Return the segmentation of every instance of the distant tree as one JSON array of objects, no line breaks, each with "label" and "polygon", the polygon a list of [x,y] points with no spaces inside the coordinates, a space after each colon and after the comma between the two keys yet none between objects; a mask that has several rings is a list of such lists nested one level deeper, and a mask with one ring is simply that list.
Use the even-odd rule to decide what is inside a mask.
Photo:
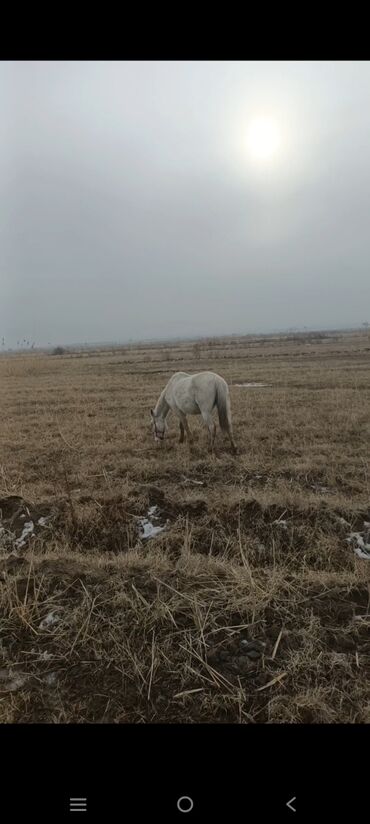
[{"label": "distant tree", "polygon": [[199,342],[196,342],[193,346],[193,350],[192,348],[194,358],[199,359],[201,352],[201,348]]},{"label": "distant tree", "polygon": [[65,350],[66,351],[63,347],[59,346],[58,346],[54,348],[52,354],[55,355],[61,355],[65,354]]}]

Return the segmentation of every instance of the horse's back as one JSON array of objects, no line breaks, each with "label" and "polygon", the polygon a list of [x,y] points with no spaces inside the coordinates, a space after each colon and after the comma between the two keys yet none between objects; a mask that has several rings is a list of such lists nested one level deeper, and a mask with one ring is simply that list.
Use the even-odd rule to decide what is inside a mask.
[{"label": "horse's back", "polygon": [[193,374],[182,372],[174,373],[167,385],[165,392],[165,397],[171,408],[180,410],[185,414],[198,414],[204,411],[209,411],[213,409],[217,400],[217,389],[222,383],[228,392],[227,384],[222,377],[215,373],[210,371],[205,371]]},{"label": "horse's back", "polygon": [[196,373],[192,375],[191,376],[194,382],[197,382],[209,380],[214,380],[217,382],[219,379],[223,382],[225,382],[223,378],[219,375],[218,374],[211,371],[201,371],[203,372]]},{"label": "horse's back", "polygon": [[167,384],[164,391],[167,401],[171,403],[176,387],[178,387],[179,383],[182,383],[184,379],[190,378],[192,376],[188,373],[182,372],[177,372],[172,375]]},{"label": "horse's back", "polygon": [[228,392],[228,386],[225,380],[218,374],[210,371],[204,371],[195,374],[181,373],[175,373],[174,388],[176,387],[177,391],[181,389],[181,393],[186,392],[193,395],[195,399],[206,396],[207,397],[212,394],[215,397],[217,390],[217,386],[222,383]]},{"label": "horse's back", "polygon": [[183,379],[185,378],[189,378],[192,376],[188,373],[184,372],[175,372],[171,377],[167,384],[166,390],[167,389],[178,383],[178,381]]},{"label": "horse's back", "polygon": [[217,398],[217,391],[220,381],[224,383],[223,379],[215,373],[209,371],[205,371],[191,375],[185,376],[173,385],[172,397],[177,406],[183,413],[188,414],[210,413],[216,404]]},{"label": "horse's back", "polygon": [[203,372],[197,373],[191,376],[192,378],[192,384],[194,388],[202,392],[215,390],[216,392],[217,386],[221,383],[228,389],[226,381],[222,377],[216,373],[209,371],[205,371]]},{"label": "horse's back", "polygon": [[222,383],[226,383],[222,377],[216,373],[209,371],[204,371],[193,374],[184,372],[177,372],[173,374],[168,383],[169,386],[183,379],[189,379],[189,383],[196,385],[216,381],[214,382],[221,381]]},{"label": "horse's back", "polygon": [[173,382],[173,381],[183,377],[191,377],[191,375],[190,373],[182,372],[175,372],[171,377],[169,382]]}]

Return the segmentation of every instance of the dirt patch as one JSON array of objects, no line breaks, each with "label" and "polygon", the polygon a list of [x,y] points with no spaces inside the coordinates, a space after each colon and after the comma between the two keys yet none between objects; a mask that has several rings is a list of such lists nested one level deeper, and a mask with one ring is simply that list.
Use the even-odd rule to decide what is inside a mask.
[{"label": "dirt patch", "polygon": [[12,549],[17,552],[25,549],[36,536],[42,536],[51,525],[55,512],[50,504],[44,504],[36,505],[28,503],[21,496],[9,496],[4,498],[0,498],[0,549]]},{"label": "dirt patch", "polygon": [[314,615],[319,616],[322,623],[332,623],[339,625],[350,622],[355,616],[368,616],[370,605],[370,590],[367,584],[355,586],[351,588],[345,587],[336,587],[326,590],[318,589],[316,593],[314,587],[311,587],[311,592],[307,600]]},{"label": "dirt patch", "polygon": [[238,519],[245,526],[262,523],[270,526],[280,523],[303,523],[312,527],[317,527],[340,530],[344,534],[344,528],[346,524],[362,524],[367,516],[366,511],[355,513],[351,511],[331,510],[321,505],[317,507],[305,506],[300,508],[273,504],[264,504],[253,498],[247,501],[242,501],[231,510],[223,511],[222,516],[225,521]]},{"label": "dirt patch", "polygon": [[[3,635],[3,653],[7,652],[5,691],[13,690],[16,700],[13,720],[24,720],[26,709],[24,690],[32,691],[32,720],[46,720],[54,715],[56,685],[59,708],[67,706],[75,719],[136,722],[177,721],[189,720],[246,721],[271,721],[271,698],[282,713],[286,701],[291,701],[292,686],[298,693],[308,683],[315,687],[316,678],[333,680],[333,666],[336,679],[350,679],[352,671],[361,682],[369,676],[369,644],[362,625],[369,613],[369,590],[367,584],[351,586],[312,584],[308,591],[294,575],[286,578],[266,596],[266,605],[256,599],[255,585],[267,594],[274,580],[267,574],[252,586],[247,575],[231,576],[227,566],[187,567],[182,561],[173,569],[163,554],[158,566],[137,556],[122,566],[112,561],[103,568],[96,568],[91,562],[68,558],[44,559],[33,566],[31,581],[28,573],[14,581],[23,610],[18,614],[5,610],[5,620],[12,623]],[[294,704],[295,720],[307,718],[314,710],[298,704]],[[19,669],[27,678],[21,683],[10,675]],[[325,719],[329,711],[324,702],[317,711]],[[95,695],[111,696],[111,701],[96,701]],[[17,663],[27,660],[29,665],[21,668]],[[137,675],[139,682],[133,691],[133,680]],[[344,711],[351,713],[350,702]]]},{"label": "dirt patch", "polygon": [[[242,541],[250,562],[262,564],[275,564],[277,560],[298,566],[303,562],[317,569],[336,568],[350,567],[352,563],[347,547],[348,530],[350,522],[364,524],[364,514],[332,509],[324,506],[314,507],[308,505],[302,508],[272,504],[263,504],[254,498],[225,508],[220,505],[217,515],[210,514],[208,520],[209,526],[218,531],[223,530],[225,540],[238,536]],[[325,552],[317,553],[318,544],[326,548]]]}]

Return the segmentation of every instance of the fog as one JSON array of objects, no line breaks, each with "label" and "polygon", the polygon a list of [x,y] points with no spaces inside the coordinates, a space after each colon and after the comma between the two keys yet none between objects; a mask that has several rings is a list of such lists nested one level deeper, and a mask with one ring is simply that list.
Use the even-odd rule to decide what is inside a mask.
[{"label": "fog", "polygon": [[[370,319],[370,62],[4,62],[0,64],[0,336],[10,348],[23,338],[38,345],[258,332],[289,328],[357,326]],[[282,139],[274,156],[266,161],[256,160],[248,149],[246,135],[250,119],[262,113],[273,117]]]}]

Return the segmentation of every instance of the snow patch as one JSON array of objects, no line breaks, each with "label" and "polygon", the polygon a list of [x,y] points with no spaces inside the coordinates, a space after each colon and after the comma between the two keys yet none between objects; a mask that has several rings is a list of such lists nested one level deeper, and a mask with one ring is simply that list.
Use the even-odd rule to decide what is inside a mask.
[{"label": "snow patch", "polygon": [[27,538],[33,536],[34,530],[34,524],[32,520],[25,523],[24,528],[20,537],[15,541],[15,545],[19,548],[23,547],[27,543]]},{"label": "snow patch", "polygon": [[37,522],[38,524],[44,527],[48,525],[48,521],[50,520],[50,516],[43,516],[39,518]]},{"label": "snow patch", "polygon": [[51,612],[40,622],[39,627],[39,629],[43,630],[48,628],[52,626],[57,623],[60,619],[60,617],[57,613],[53,612]]},{"label": "snow patch", "polygon": [[352,546],[354,551],[357,556],[361,558],[366,560],[370,560],[370,533],[366,534],[366,539],[364,533],[358,532],[352,532],[346,540]]},{"label": "snow patch", "polygon": [[151,538],[160,533],[166,528],[166,524],[154,523],[160,518],[160,512],[158,506],[151,506],[148,511],[147,516],[149,517],[139,518],[139,534],[142,539],[147,539]]},{"label": "snow patch", "polygon": [[234,386],[239,387],[256,388],[260,388],[271,387],[271,385],[267,384],[251,382],[247,383],[238,383],[234,384]]}]

